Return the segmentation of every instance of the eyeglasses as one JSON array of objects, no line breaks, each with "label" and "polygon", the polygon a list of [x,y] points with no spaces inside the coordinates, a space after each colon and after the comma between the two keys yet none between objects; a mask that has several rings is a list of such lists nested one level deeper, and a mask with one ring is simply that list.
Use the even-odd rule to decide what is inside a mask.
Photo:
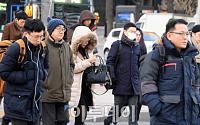
[{"label": "eyeglasses", "polygon": [[44,36],[33,36],[29,34],[30,36],[34,38],[34,40],[38,41],[36,40],[40,39],[38,40],[43,40],[44,38]]},{"label": "eyeglasses", "polygon": [[183,33],[185,32],[171,32],[169,33],[174,33],[179,35],[183,37],[186,35],[187,36],[191,35],[190,34],[189,32]]},{"label": "eyeglasses", "polygon": [[65,32],[67,30],[64,28],[57,27],[56,30],[60,32],[63,31],[61,32]]}]

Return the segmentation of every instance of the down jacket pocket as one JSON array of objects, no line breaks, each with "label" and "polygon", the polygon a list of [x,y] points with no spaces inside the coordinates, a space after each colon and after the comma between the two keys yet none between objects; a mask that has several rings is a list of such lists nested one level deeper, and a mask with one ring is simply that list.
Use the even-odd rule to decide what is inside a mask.
[{"label": "down jacket pocket", "polygon": [[9,108],[10,111],[9,112],[15,113],[17,114],[26,116],[26,113],[28,106],[29,108],[28,104],[30,93],[18,92],[14,92],[11,97],[10,99]]}]

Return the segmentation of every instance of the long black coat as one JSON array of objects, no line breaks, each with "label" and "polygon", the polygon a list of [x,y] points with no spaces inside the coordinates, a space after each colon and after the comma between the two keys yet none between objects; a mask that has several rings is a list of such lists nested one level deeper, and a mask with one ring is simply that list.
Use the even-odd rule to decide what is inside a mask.
[{"label": "long black coat", "polygon": [[[19,63],[17,61],[19,56],[20,48],[18,43],[14,43],[9,47],[4,56],[0,64],[0,76],[6,83],[4,93],[4,110],[6,114],[7,117],[12,118],[28,121],[32,121],[34,122],[38,119],[39,119],[41,115],[42,107],[41,96],[43,92],[41,89],[42,81],[44,81],[48,73],[49,66],[49,62],[48,47],[46,46],[47,50],[46,51],[46,55],[44,58],[44,53],[41,44],[37,47],[33,46],[30,42],[28,42],[25,36],[23,39],[25,43],[26,47],[26,52],[25,59],[23,63],[23,68],[18,68],[17,64]],[[29,48],[27,46],[28,44]]]}]

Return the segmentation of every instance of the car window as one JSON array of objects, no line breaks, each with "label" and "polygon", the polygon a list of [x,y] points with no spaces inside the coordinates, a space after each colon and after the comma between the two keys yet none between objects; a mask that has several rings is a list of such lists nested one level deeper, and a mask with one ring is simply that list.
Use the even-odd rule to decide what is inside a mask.
[{"label": "car window", "polygon": [[187,25],[189,26],[187,26],[189,31],[191,31],[195,24],[196,23],[192,22]]},{"label": "car window", "polygon": [[113,31],[112,36],[112,37],[119,38],[120,32],[122,31]]},{"label": "car window", "polygon": [[143,37],[145,41],[155,41],[159,39],[159,37],[156,33],[152,32],[143,31]]},{"label": "car window", "polygon": [[138,22],[140,23],[136,23],[136,27],[141,28],[143,28],[143,23]]}]

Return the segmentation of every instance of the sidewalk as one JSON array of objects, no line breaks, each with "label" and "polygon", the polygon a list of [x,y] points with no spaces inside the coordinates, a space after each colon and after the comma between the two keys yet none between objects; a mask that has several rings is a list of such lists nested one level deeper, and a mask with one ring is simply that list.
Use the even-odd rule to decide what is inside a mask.
[{"label": "sidewalk", "polygon": [[[103,122],[85,122],[85,125],[104,125]],[[138,122],[138,125],[150,125],[150,123],[148,122]],[[128,125],[127,121],[123,121],[125,122],[118,122],[117,125]],[[70,121],[67,125],[74,125],[74,121]]]},{"label": "sidewalk", "polygon": [[[113,106],[114,102],[114,98],[112,94],[112,90],[109,90],[106,94],[102,95],[94,95],[95,100],[94,102],[95,106],[91,107],[90,111],[88,112],[88,116],[86,120],[87,125],[103,125],[103,122],[106,117],[107,116],[110,109]],[[140,115],[139,125],[149,125],[149,120],[150,120],[147,106],[142,106],[141,110]],[[103,87],[99,85],[95,85],[95,87],[94,91],[98,93],[103,93],[105,91],[104,87]],[[120,117],[119,121],[120,121],[118,125],[124,125],[126,123],[127,125],[128,117]],[[0,106],[0,121],[2,121],[2,118],[4,114],[3,107],[3,102]],[[68,125],[72,125],[74,121],[74,116],[73,118],[72,115],[70,117],[70,124]],[[70,114],[74,114],[73,113],[73,110],[70,110]]]},{"label": "sidewalk", "polygon": [[[89,122],[93,122],[91,123],[99,122],[103,123],[104,120],[108,114],[109,111],[112,106],[113,106],[114,102],[114,96],[112,94],[112,90],[109,90],[106,94],[102,95],[94,95],[95,100],[94,103],[95,106],[91,107],[90,112],[89,110],[88,115],[86,121]],[[140,114],[139,121],[145,122],[149,122],[150,120],[148,109],[148,107],[146,106],[142,106]],[[95,85],[95,87],[94,91],[99,94],[104,92],[105,91],[104,87],[103,87],[99,85]],[[126,121],[126,124],[128,120],[128,116],[126,117],[120,117],[120,120],[118,121]],[[70,120],[74,120],[74,116],[73,118],[71,115]],[[130,112],[128,111],[124,113],[126,115],[127,112]]]}]

